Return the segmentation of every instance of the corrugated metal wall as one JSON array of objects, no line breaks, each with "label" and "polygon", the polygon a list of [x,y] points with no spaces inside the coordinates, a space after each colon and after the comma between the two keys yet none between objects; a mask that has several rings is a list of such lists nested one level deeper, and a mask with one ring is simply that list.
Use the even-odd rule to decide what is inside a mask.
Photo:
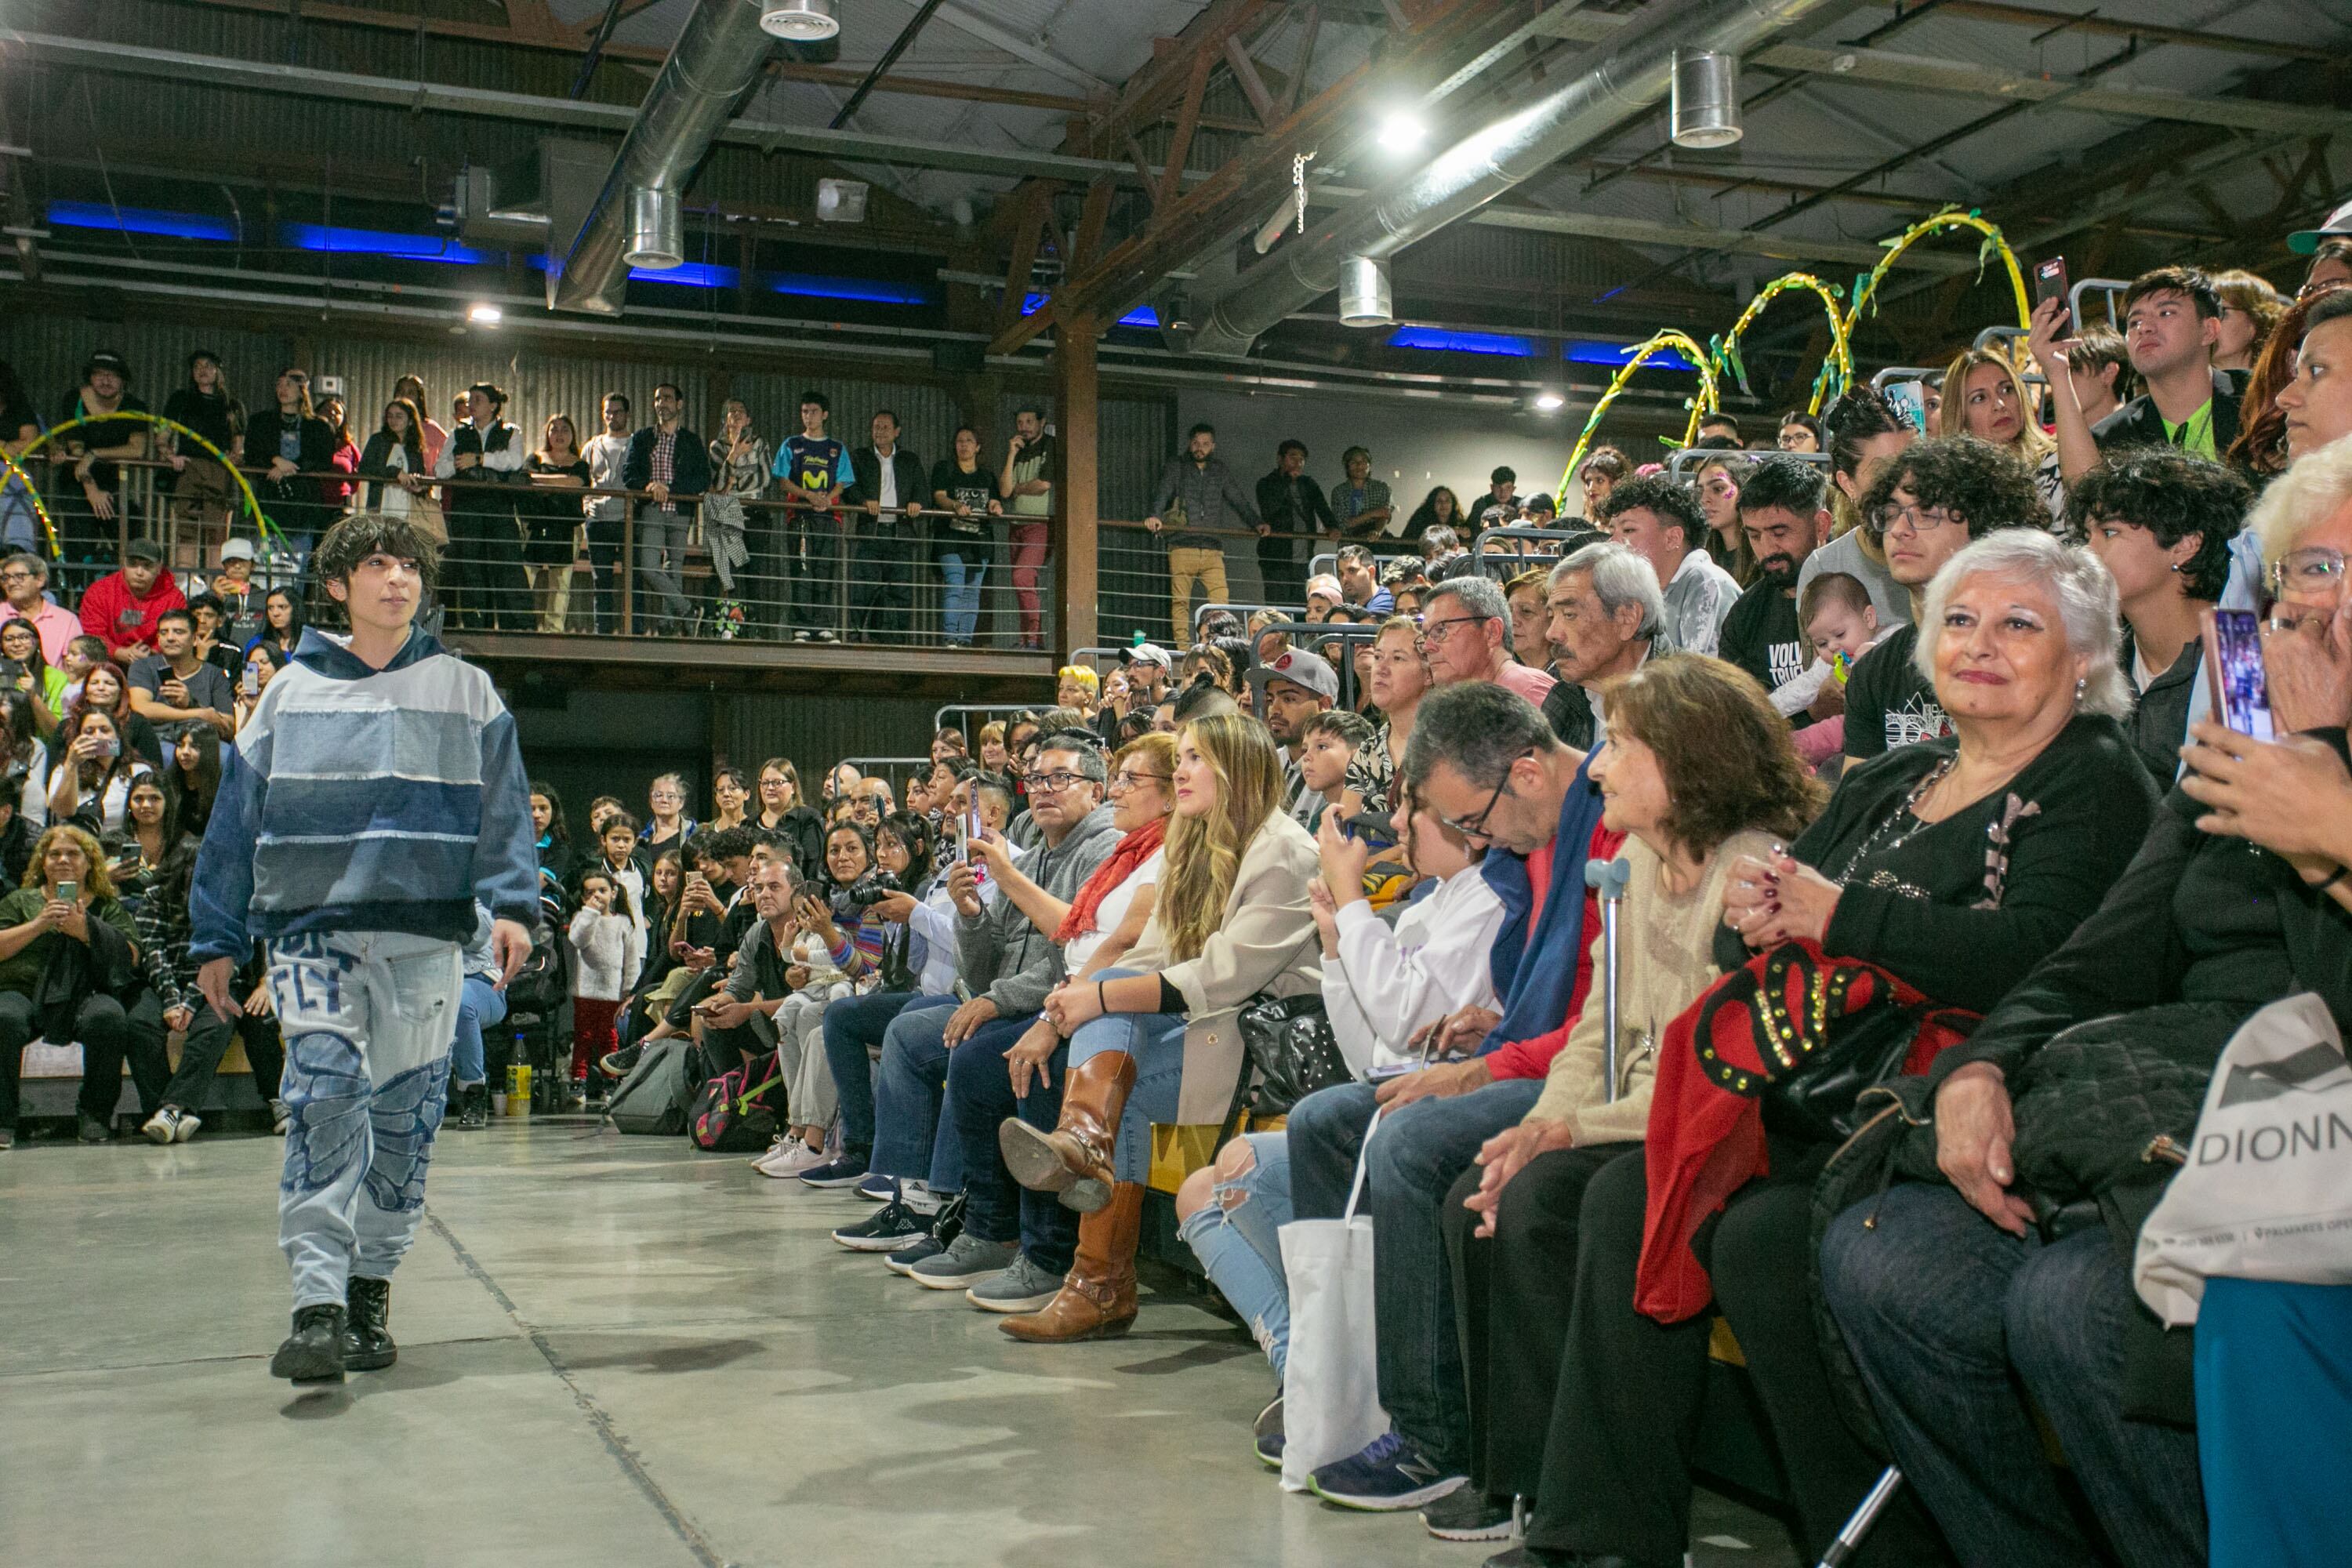
[{"label": "corrugated metal wall", "polygon": [[876,697],[753,696],[728,699],[725,731],[714,738],[725,745],[730,761],[750,772],[770,757],[791,757],[811,794],[824,766],[851,756],[920,756],[928,752],[938,700]]}]

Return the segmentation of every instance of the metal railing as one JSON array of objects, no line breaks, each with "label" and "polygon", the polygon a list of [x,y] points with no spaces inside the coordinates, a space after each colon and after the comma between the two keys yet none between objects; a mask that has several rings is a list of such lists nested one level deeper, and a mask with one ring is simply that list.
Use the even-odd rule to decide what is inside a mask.
[{"label": "metal railing", "polygon": [[2083,302],[2086,295],[2095,292],[2105,299],[2109,326],[2120,334],[2123,324],[2117,311],[2118,302],[2131,286],[2130,280],[2094,278],[2077,280],[2070,288],[2068,300],[2072,331],[2078,332],[2084,330]]},{"label": "metal railing", "polygon": [[1192,633],[1196,641],[1200,638],[1202,626],[1213,616],[1220,614],[1229,615],[1242,623],[1244,635],[1247,635],[1247,622],[1261,611],[1274,611],[1282,616],[1301,619],[1308,616],[1307,605],[1240,603],[1207,602],[1194,607],[1192,616]]}]

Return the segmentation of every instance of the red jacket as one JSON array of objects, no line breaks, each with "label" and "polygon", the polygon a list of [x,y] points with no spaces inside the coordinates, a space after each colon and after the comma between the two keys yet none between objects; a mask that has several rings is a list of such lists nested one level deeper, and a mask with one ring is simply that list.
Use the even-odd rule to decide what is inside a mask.
[{"label": "red jacket", "polygon": [[[1542,1079],[1579,1018],[1590,993],[1593,978],[1591,941],[1602,929],[1597,891],[1586,889],[1586,905],[1575,962],[1575,978],[1565,1017],[1558,1028],[1530,1038],[1506,1042],[1485,1058],[1493,1079]],[[1586,858],[1612,858],[1622,845],[1625,835],[1596,824],[1586,851]]]},{"label": "red jacket", "polygon": [[130,645],[142,643],[152,647],[159,618],[167,610],[185,607],[185,596],[169,574],[159,572],[146,596],[135,597],[119,569],[94,583],[82,597],[79,613],[84,632],[103,639],[110,655]]}]

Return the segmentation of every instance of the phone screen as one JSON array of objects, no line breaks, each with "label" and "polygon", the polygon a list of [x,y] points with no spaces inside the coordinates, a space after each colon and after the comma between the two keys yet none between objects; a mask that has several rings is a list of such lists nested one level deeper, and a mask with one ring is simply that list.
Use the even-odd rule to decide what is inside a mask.
[{"label": "phone screen", "polygon": [[78,882],[69,880],[60,882],[56,885],[55,898],[60,901],[71,903],[77,900],[79,889]]},{"label": "phone screen", "polygon": [[1916,380],[1890,381],[1884,389],[1886,399],[1899,417],[1905,420],[1914,431],[1925,433],[1927,426],[1925,384]]},{"label": "phone screen", "polygon": [[249,698],[257,695],[260,688],[258,674],[258,669],[247,665],[243,677],[243,694]]},{"label": "phone screen", "polygon": [[2065,261],[2062,256],[2039,262],[2035,268],[2036,300],[2054,298],[2064,301],[2069,293],[2069,283]]},{"label": "phone screen", "polygon": [[2257,616],[2249,611],[2218,610],[2210,613],[2211,630],[2206,644],[2207,670],[2212,710],[2231,729],[2258,740],[2274,740],[2274,728],[2268,699]]},{"label": "phone screen", "polygon": [[985,862],[974,853],[971,847],[981,837],[983,826],[978,805],[974,805],[964,816],[962,832],[962,852],[967,862],[972,866],[976,880],[985,881]]}]

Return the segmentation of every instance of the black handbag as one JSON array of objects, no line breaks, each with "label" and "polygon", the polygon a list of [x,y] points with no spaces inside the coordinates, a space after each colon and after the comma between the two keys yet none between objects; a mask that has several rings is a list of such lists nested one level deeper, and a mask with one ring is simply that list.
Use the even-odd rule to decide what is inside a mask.
[{"label": "black handbag", "polygon": [[1245,1113],[1254,1122],[1283,1116],[1311,1092],[1354,1079],[1337,1042],[1319,992],[1286,997],[1257,996],[1244,1004],[1236,1016],[1244,1047],[1243,1067],[1219,1142],[1229,1136]]}]

